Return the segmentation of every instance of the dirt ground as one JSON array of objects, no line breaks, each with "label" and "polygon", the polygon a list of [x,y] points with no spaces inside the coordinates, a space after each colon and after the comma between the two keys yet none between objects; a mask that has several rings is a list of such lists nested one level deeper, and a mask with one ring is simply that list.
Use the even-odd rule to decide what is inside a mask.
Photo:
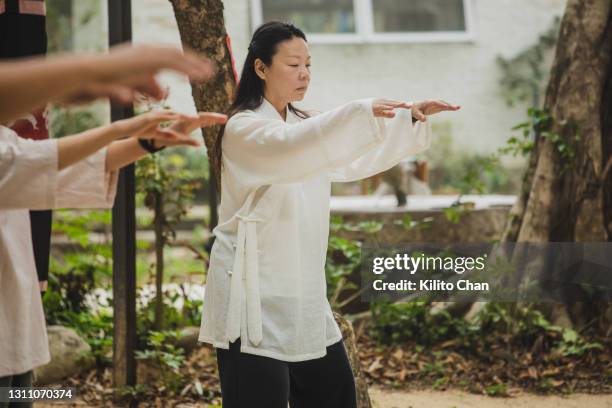
[{"label": "dirt ground", "polygon": [[600,395],[576,394],[565,397],[557,396],[544,396],[529,394],[521,394],[517,396],[508,398],[495,398],[453,390],[445,391],[396,391],[371,387],[369,391],[375,408],[511,408],[612,408],[612,395]]}]

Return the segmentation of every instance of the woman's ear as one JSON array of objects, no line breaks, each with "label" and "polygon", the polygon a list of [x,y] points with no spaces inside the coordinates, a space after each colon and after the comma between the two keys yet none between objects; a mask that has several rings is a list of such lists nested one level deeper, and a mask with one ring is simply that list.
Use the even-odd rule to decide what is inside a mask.
[{"label": "woman's ear", "polygon": [[254,63],[254,67],[256,75],[260,78],[260,79],[265,80],[265,70],[266,66],[265,65],[261,59],[257,58]]}]

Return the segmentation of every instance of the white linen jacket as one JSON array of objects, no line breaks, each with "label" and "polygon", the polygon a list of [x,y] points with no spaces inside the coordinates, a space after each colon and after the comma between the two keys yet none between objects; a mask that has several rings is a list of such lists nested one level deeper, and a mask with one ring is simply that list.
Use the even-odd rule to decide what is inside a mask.
[{"label": "white linen jacket", "polygon": [[21,374],[50,361],[47,334],[32,245],[29,214],[28,209],[111,207],[114,200],[117,176],[115,172],[105,173],[106,150],[100,151],[89,158],[62,171],[58,171],[57,140],[33,141],[20,138],[10,129],[0,126],[0,377]]},{"label": "white linen jacket", "polygon": [[429,122],[413,124],[411,111],[399,108],[392,119],[375,118],[372,111],[372,99],[353,101],[331,111],[303,120],[288,110],[286,122],[265,98],[259,108],[240,112],[230,118],[225,128],[222,145],[223,149],[219,224],[213,231],[216,239],[212,249],[203,305],[203,315],[199,340],[225,349],[240,336],[242,352],[275,358],[284,361],[301,361],[323,357],[326,353],[326,347],[342,339],[326,296],[325,263],[329,231],[331,182],[359,180],[389,169],[405,157],[426,149],[430,144],[431,132]]}]

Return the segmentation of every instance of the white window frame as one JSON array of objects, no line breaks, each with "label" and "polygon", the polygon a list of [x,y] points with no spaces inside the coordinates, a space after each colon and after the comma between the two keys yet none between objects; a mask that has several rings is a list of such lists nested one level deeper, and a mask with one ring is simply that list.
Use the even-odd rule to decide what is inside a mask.
[{"label": "white window frame", "polygon": [[[455,31],[407,32],[392,32],[380,33],[374,31],[373,10],[372,0],[353,0],[355,21],[356,33],[342,33],[326,34],[306,33],[310,44],[347,44],[370,43],[404,43],[473,42],[476,38],[476,32],[474,12],[474,0],[463,0],[465,24],[465,31]],[[263,15],[262,0],[250,0],[251,20],[253,24],[253,30],[263,23]]]}]

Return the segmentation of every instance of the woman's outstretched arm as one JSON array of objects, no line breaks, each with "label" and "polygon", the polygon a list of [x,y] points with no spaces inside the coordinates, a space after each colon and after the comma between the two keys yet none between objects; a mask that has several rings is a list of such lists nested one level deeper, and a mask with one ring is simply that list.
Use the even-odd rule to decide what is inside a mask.
[{"label": "woman's outstretched arm", "polygon": [[426,101],[414,103],[406,103],[402,105],[396,105],[394,110],[384,112],[375,119],[384,137],[384,141],[366,152],[362,155],[346,165],[333,168],[330,172],[330,179],[335,182],[348,182],[363,179],[385,171],[394,166],[407,157],[414,155],[429,148],[431,144],[432,130],[427,116],[437,112],[459,110],[458,106],[451,105],[441,101]]},{"label": "woman's outstretched arm", "polygon": [[[367,99],[350,102],[331,111],[291,124],[250,111],[241,112],[232,117],[226,126],[223,141],[224,160],[229,161],[234,169],[242,174],[238,176],[246,182],[258,185],[295,182],[306,178],[314,174],[339,168],[352,162],[383,143],[386,137],[384,130],[378,122],[378,118],[391,118],[395,116],[394,110],[412,108],[412,104],[379,99]],[[412,111],[420,120],[425,120],[423,113],[417,108]],[[412,122],[409,118],[407,126],[412,126]]]},{"label": "woman's outstretched arm", "polygon": [[[184,115],[178,113],[167,111],[154,111],[136,117],[118,121],[73,135],[61,138],[57,140],[57,169],[60,171],[82,160],[118,139],[122,137],[133,136],[139,136],[141,132],[145,132],[148,138],[174,138],[178,136],[157,129],[162,122],[184,117]],[[182,137],[188,139],[187,135]]]},{"label": "woman's outstretched arm", "polygon": [[187,75],[194,80],[199,81],[210,78],[214,71],[209,59],[189,51],[184,52],[174,47],[141,45],[137,46],[122,45],[113,48],[109,54],[85,56],[64,56],[44,58],[39,57],[12,62],[0,62],[0,123],[6,123],[16,119],[38,107],[42,107],[52,100],[58,100],[66,102],[81,102],[103,97],[109,97],[120,102],[131,103],[136,92],[141,92],[160,98],[164,93],[155,79],[155,74],[163,69],[170,69]]}]

